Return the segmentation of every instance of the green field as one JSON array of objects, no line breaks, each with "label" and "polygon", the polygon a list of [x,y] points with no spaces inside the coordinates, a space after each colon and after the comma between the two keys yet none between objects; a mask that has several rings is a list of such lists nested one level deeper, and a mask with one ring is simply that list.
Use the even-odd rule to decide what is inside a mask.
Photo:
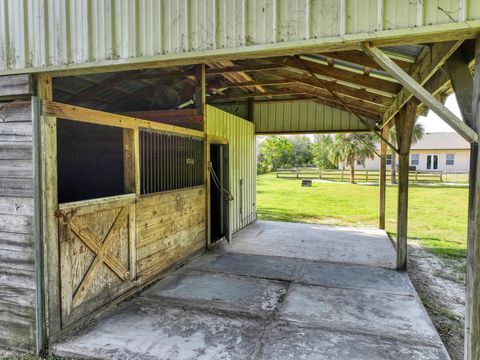
[{"label": "green field", "polygon": [[[277,179],[273,173],[257,176],[257,211],[259,219],[268,220],[316,223],[340,225],[377,227],[378,222],[378,185],[365,185],[334,182],[324,183],[314,182],[312,187],[301,187],[299,179]],[[469,189],[465,186],[417,185],[411,185],[409,193],[409,214],[408,225],[409,237],[418,240],[422,246],[434,253],[445,258],[461,258],[466,256],[467,201]],[[386,221],[386,229],[394,239],[396,230],[397,187],[388,185],[387,190]]]}]

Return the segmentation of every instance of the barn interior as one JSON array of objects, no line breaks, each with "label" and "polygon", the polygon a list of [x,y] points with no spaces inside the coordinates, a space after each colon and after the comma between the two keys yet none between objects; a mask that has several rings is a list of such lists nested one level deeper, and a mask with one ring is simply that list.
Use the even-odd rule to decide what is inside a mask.
[{"label": "barn interior", "polygon": [[[432,109],[469,140],[476,138],[445,110],[442,101],[455,90],[465,119],[472,119],[468,96],[460,89],[473,83],[472,71],[475,65],[475,40],[462,40],[377,47],[364,43],[360,49],[241,60],[222,60],[171,67],[146,66],[126,71],[99,69],[91,74],[73,71],[44,73],[35,76],[36,90],[21,96],[37,95],[31,106],[42,118],[43,223],[45,238],[45,304],[47,321],[45,342],[55,342],[67,333],[83,326],[123,300],[168,274],[207,249],[234,239],[234,235],[256,220],[255,157],[255,135],[308,133],[373,132],[381,143],[381,170],[379,192],[379,229],[385,228],[386,153],[388,147],[400,156],[397,252],[388,250],[389,267],[406,270],[409,134],[417,115]],[[389,143],[386,134],[395,125],[399,134],[398,144]],[[438,345],[435,332],[435,350],[444,356],[442,345]],[[33,78],[27,75],[24,79],[31,84]],[[429,95],[417,90],[422,87]]]}]

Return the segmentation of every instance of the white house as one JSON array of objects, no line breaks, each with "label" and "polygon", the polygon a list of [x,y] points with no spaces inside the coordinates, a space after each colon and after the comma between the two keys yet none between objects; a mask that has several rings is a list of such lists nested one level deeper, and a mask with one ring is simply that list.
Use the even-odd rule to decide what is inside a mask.
[{"label": "white house", "polygon": [[[410,157],[410,166],[414,169],[420,171],[469,172],[469,164],[470,144],[455,132],[439,132],[437,133],[426,133],[422,139],[412,146]],[[366,159],[364,165],[357,161],[355,168],[359,170],[379,170],[380,158],[376,156],[372,159]],[[392,155],[387,155],[387,167],[392,165]]]}]

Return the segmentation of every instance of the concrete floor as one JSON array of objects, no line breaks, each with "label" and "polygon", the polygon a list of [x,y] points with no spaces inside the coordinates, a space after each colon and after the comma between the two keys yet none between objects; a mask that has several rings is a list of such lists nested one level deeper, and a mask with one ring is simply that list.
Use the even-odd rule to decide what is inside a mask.
[{"label": "concrete floor", "polygon": [[444,347],[417,295],[407,275],[393,270],[395,258],[394,249],[385,233],[378,230],[258,221],[233,236],[231,245],[226,244],[197,258],[181,269],[169,275],[138,296],[121,304],[112,312],[80,332],[53,345],[52,350],[56,355],[102,359],[350,359],[449,359]]}]

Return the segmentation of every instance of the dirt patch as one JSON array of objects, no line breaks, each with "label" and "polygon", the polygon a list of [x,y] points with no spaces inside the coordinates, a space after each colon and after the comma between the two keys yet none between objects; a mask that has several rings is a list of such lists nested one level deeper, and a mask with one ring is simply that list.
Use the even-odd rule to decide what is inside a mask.
[{"label": "dirt patch", "polygon": [[431,318],[448,352],[453,360],[462,360],[464,347],[464,317],[465,295],[465,261],[453,259],[443,259],[425,250],[416,241],[410,241],[409,247],[408,270],[409,275]]}]

